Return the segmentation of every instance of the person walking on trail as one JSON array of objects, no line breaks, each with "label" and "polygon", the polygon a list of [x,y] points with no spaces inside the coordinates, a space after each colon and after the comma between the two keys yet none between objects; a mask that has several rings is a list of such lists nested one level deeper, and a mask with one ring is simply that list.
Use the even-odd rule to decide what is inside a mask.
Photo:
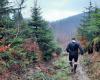
[{"label": "person walking on trail", "polygon": [[[77,42],[75,38],[72,38],[72,40],[68,45],[66,49],[66,50],[69,54],[69,63],[72,69],[71,71],[75,73],[76,73],[77,65],[79,55],[78,51],[79,53],[79,49],[82,56],[83,54],[83,50],[79,43]],[[73,65],[73,61],[74,59],[74,63]]]}]

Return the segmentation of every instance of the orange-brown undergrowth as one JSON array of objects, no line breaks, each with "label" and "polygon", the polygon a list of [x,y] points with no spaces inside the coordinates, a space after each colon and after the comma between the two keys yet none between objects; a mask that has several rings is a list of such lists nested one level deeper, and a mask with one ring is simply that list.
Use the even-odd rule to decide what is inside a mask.
[{"label": "orange-brown undergrowth", "polygon": [[10,48],[10,44],[5,46],[0,46],[0,52],[4,52],[8,49]]},{"label": "orange-brown undergrowth", "polygon": [[88,69],[87,73],[88,73],[90,78],[92,79],[90,80],[100,80],[100,53],[95,52],[91,58],[92,59],[92,63],[88,65]]}]

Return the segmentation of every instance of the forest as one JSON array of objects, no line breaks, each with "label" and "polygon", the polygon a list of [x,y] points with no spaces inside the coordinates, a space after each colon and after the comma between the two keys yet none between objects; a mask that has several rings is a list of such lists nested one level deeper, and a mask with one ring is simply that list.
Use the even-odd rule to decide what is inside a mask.
[{"label": "forest", "polygon": [[[17,6],[12,6],[13,3],[8,0],[0,0],[0,80],[73,80],[75,79],[70,79],[71,75],[69,73],[69,65],[66,58],[67,55],[55,39],[54,33],[48,21],[44,20],[41,14],[41,6],[39,6],[37,0],[34,0],[33,6],[31,12],[32,14],[30,19],[25,19],[23,14],[22,13],[23,9],[27,6],[24,5],[25,1],[26,0],[16,0]],[[77,30],[76,38],[77,37],[84,49],[84,54],[82,62],[83,66],[86,66],[83,68],[88,70],[86,72],[90,79],[91,80],[99,80],[100,78],[100,8],[99,8],[95,5],[94,7],[92,3],[90,0],[89,7],[84,12],[84,16],[82,17],[80,26]],[[78,79],[76,80],[80,80],[82,79]]]}]

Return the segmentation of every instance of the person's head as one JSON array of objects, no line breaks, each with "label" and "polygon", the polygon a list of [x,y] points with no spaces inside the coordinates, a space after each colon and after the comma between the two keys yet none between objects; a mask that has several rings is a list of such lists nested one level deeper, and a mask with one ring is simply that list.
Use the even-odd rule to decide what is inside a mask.
[{"label": "person's head", "polygon": [[72,38],[72,40],[76,40],[76,38]]},{"label": "person's head", "polygon": [[76,42],[76,38],[72,38],[72,42]]}]

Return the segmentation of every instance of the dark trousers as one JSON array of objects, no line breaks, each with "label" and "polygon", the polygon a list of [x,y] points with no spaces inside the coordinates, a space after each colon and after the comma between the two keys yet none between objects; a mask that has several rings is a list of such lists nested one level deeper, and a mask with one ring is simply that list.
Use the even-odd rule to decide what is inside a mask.
[{"label": "dark trousers", "polygon": [[78,59],[78,55],[69,55],[70,66],[73,67],[72,71],[74,71],[76,73],[77,64],[74,64],[74,67],[72,61],[75,60],[73,61],[77,63]]},{"label": "dark trousers", "polygon": [[73,55],[69,54],[69,60],[71,63],[73,59],[75,63],[76,62],[78,61],[78,55]]}]

